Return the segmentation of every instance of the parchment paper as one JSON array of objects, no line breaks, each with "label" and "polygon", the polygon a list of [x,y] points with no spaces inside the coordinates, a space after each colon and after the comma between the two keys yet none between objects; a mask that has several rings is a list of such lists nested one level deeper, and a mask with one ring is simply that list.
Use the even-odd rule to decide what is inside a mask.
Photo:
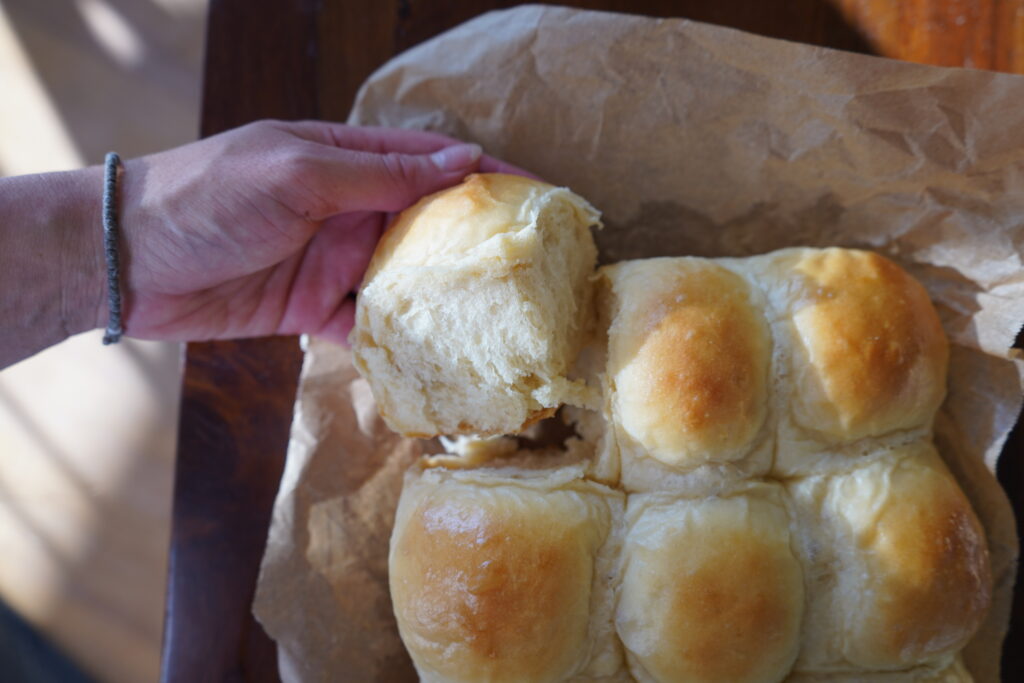
[{"label": "parchment paper", "polygon": [[[603,211],[606,227],[598,236],[602,262],[659,255],[739,256],[795,245],[871,248],[896,259],[927,286],[953,345],[948,397],[937,423],[935,440],[986,526],[997,590],[989,619],[967,650],[967,664],[979,681],[997,681],[999,654],[1010,608],[1017,544],[1012,512],[991,471],[1020,409],[1024,363],[1007,356],[1024,314],[1024,78],[979,71],[929,67],[793,44],[683,20],[664,20],[554,8],[525,7],[483,16],[396,58],[371,77],[360,93],[349,122],[436,130],[481,143],[486,150],[580,193]],[[402,472],[422,446],[392,435],[378,418],[371,394],[341,347],[313,339],[306,354],[286,469],[274,511],[254,612],[279,646],[286,681],[412,681],[416,677],[397,635],[387,592],[386,551]]]}]

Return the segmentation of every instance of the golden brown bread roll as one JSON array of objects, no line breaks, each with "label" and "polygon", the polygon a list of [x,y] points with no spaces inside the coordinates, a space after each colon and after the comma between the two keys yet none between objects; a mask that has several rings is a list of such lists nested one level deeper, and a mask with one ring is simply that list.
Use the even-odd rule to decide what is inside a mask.
[{"label": "golden brown bread roll", "polygon": [[[647,490],[664,486],[673,490],[708,493],[714,482],[767,473],[770,465],[770,445],[762,428],[767,414],[771,344],[762,304],[755,307],[753,290],[735,273],[705,258],[662,258],[627,262],[601,268],[603,315],[611,322],[608,334],[607,403],[621,464],[623,485],[630,490]],[[679,473],[690,473],[688,477],[673,477]]]},{"label": "golden brown bread roll", "polygon": [[802,428],[819,431],[836,440],[850,440],[928,425],[943,398],[948,351],[943,329],[923,287],[892,262],[872,252],[834,249],[804,252],[792,267],[800,277],[801,288],[790,312],[798,342],[792,368],[805,367],[795,378],[794,417]]},{"label": "golden brown bread roll", "polygon": [[727,495],[697,499],[676,498],[662,493],[630,495],[626,515],[627,529],[622,554],[621,582],[615,625],[624,644],[634,679],[643,683],[668,683],[677,681],[736,683],[781,680],[790,670],[799,648],[800,623],[804,605],[802,571],[791,548],[789,522],[782,487],[776,484],[749,484]]},{"label": "golden brown bread roll", "polygon": [[779,449],[774,468],[783,477],[841,465],[842,458],[875,451],[877,438],[896,443],[928,434],[934,415],[945,395],[948,344],[937,315],[923,287],[896,264],[872,252],[835,248],[827,249],[789,249],[751,260],[751,274],[770,296],[780,374],[784,378],[780,399],[790,408],[780,423],[779,440],[788,447]]},{"label": "golden brown bread roll", "polygon": [[[932,418],[944,396],[948,346],[937,316],[923,288],[893,262],[870,252],[839,249],[789,249],[746,259],[661,258],[621,263],[599,269],[594,309],[583,258],[558,271],[549,261],[585,233],[592,215],[565,194],[552,233],[518,253],[500,247],[492,264],[476,249],[512,225],[515,201],[533,207],[554,188],[503,180],[481,201],[483,179],[439,200],[440,226],[456,214],[452,242],[419,251],[418,241],[445,241],[414,214],[383,244],[367,285],[355,336],[358,361],[392,422],[409,431],[514,431],[562,401],[603,410],[567,409],[579,432],[564,454],[517,452],[513,439],[459,447],[467,455],[429,458],[411,471],[402,494],[390,556],[392,598],[401,633],[423,681],[752,681],[953,683],[971,680],[959,656],[988,611],[992,584],[984,533],[966,498],[930,443]],[[565,327],[536,322],[527,308],[504,309],[503,321],[487,317],[494,289],[516,303],[562,297],[546,310],[578,313]],[[436,293],[454,291],[465,305],[436,304]],[[505,384],[479,369],[491,366],[518,378]],[[491,325],[496,334],[475,339],[466,331]],[[568,381],[573,364],[593,389]]]},{"label": "golden brown bread roll", "polygon": [[586,201],[566,189],[518,176],[484,173],[470,176],[463,184],[427,197],[400,215],[384,234],[375,252],[357,300],[357,325],[351,337],[355,366],[369,381],[382,416],[394,430],[409,436],[513,433],[550,414],[563,402],[588,403],[584,385],[566,378],[586,333],[596,252],[589,227],[598,224],[598,214]]},{"label": "golden brown bread roll", "polygon": [[411,471],[401,497],[393,535],[389,565],[391,592],[400,631],[422,680],[473,683],[513,681],[566,681],[578,675],[593,679],[617,674],[622,668],[621,652],[612,631],[610,577],[623,501],[622,494],[583,479],[581,467],[516,472],[431,469]]}]

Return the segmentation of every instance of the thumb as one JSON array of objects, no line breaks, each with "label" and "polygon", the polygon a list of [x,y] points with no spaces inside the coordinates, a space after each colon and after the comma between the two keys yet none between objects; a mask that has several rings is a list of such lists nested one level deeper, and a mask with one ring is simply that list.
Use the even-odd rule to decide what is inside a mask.
[{"label": "thumb", "polygon": [[347,150],[338,150],[343,157],[334,164],[324,194],[332,199],[334,213],[353,211],[398,211],[407,207],[423,196],[458,183],[468,174],[476,170],[482,153],[481,146],[474,144],[456,144],[425,154],[407,154],[392,152],[380,154]]}]

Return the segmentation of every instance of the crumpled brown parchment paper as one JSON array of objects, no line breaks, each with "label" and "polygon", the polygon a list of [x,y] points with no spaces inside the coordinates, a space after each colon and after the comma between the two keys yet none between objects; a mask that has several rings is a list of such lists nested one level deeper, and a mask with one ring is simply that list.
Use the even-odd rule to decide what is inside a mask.
[{"label": "crumpled brown parchment paper", "polygon": [[[1008,619],[1017,550],[1015,523],[1007,500],[992,474],[1004,440],[1020,411],[1024,363],[1007,355],[1024,315],[1024,77],[979,71],[929,67],[799,45],[686,21],[530,6],[484,15],[396,58],[373,75],[361,90],[349,123],[430,129],[461,137],[582,195],[603,211],[606,228],[597,235],[603,262],[660,255],[743,256],[794,245],[863,247],[876,250],[898,261],[928,287],[952,343],[949,394],[936,425],[936,442],[986,526],[996,584],[994,608],[965,655],[977,681],[997,681],[1000,646]],[[368,387],[355,373],[345,349],[312,339],[305,358],[286,467],[273,516],[254,607],[256,615],[278,644],[285,681],[413,681],[415,674],[397,634],[387,589],[387,546],[403,470],[420,452],[421,444],[392,435],[379,419]]]}]

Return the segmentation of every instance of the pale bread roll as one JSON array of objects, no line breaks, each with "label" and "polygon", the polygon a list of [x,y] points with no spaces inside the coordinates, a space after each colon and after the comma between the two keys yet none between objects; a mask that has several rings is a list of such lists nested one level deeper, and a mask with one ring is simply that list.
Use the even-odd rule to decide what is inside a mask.
[{"label": "pale bread roll", "polygon": [[992,580],[983,529],[966,498],[929,442],[919,441],[888,452],[866,464],[845,472],[810,476],[787,483],[799,524],[800,551],[808,579],[809,606],[802,651],[796,669],[806,671],[853,670],[894,670],[942,660],[956,654],[977,630],[989,607]]},{"label": "pale bread roll", "polygon": [[408,476],[398,507],[389,560],[391,593],[399,629],[423,682],[501,683],[518,681],[625,680],[621,651],[613,633],[611,576],[622,512],[623,495],[582,478],[582,468],[488,471],[413,468]]},{"label": "pale bread roll", "polygon": [[696,499],[675,499],[665,494],[634,494],[628,500],[616,626],[626,648],[631,674],[641,683],[741,683],[782,680],[790,670],[799,648],[800,623],[804,607],[802,569],[791,547],[789,521],[781,485],[773,484],[748,484],[726,496]]},{"label": "pale bread roll", "polygon": [[771,342],[761,300],[742,277],[710,260],[691,258],[661,258],[627,262],[600,268],[600,304],[609,322],[606,400],[621,462],[623,484],[628,491],[667,487],[678,491],[710,493],[709,486],[726,485],[739,477],[764,475],[770,467],[770,443],[763,428],[768,410]]},{"label": "pale bread roll", "polygon": [[382,416],[394,430],[408,436],[428,437],[443,434],[501,434],[518,432],[532,422],[552,414],[564,402],[584,404],[593,400],[583,384],[566,378],[584,340],[589,318],[592,274],[597,254],[589,228],[599,223],[597,212],[583,199],[563,188],[514,175],[483,174],[470,176],[463,184],[430,196],[403,212],[384,234],[374,254],[358,298],[356,326],[351,337],[355,366],[370,384]]}]

